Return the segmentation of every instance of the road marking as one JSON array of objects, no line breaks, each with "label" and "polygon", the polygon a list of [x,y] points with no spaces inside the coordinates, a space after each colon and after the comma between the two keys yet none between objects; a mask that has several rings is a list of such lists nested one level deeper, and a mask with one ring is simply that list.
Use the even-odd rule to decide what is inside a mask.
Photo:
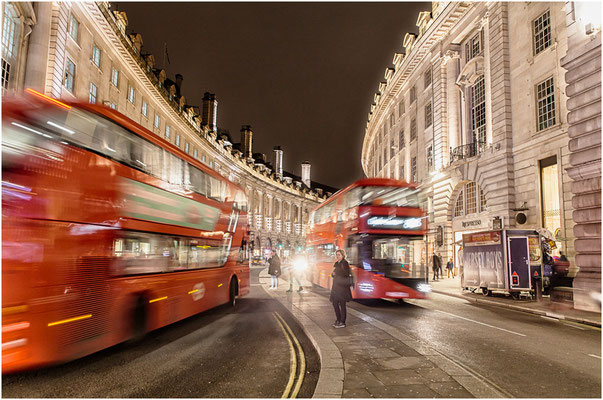
[{"label": "road marking", "polygon": [[601,359],[601,356],[596,355],[592,354],[588,354],[589,356],[599,359]]},{"label": "road marking", "polygon": [[546,319],[557,322],[560,321],[556,318],[549,317],[547,316],[541,316],[543,315],[539,316],[544,319]]},{"label": "road marking", "polygon": [[285,320],[276,312],[276,315],[281,321],[284,325],[289,333],[290,336],[293,340],[299,353],[300,366],[299,371],[298,379],[293,391],[289,397],[292,398],[296,398],[298,394],[302,384],[304,377],[306,369],[305,356],[302,348],[298,340]]},{"label": "road marking", "polygon": [[433,310],[435,311],[446,314],[450,316],[458,318],[472,322],[492,328],[496,329],[510,333],[524,337],[527,335],[523,334],[498,327],[481,322],[473,320],[453,314],[444,311],[438,310]]},{"label": "road marking", "polygon": [[582,330],[583,330],[583,331],[587,329],[578,326],[572,325],[574,324],[564,323],[564,325],[577,329]]},{"label": "road marking", "polygon": [[285,336],[289,345],[290,351],[290,374],[288,382],[286,387],[281,397],[282,398],[288,398],[289,393],[293,384],[295,377],[297,365],[296,352],[293,346],[293,344],[286,331],[283,325],[277,316],[277,312],[274,312],[273,315],[279,325]]}]

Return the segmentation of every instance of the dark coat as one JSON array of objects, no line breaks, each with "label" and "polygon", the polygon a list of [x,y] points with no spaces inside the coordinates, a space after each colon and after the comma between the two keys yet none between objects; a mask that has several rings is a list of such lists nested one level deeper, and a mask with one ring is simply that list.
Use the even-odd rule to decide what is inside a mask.
[{"label": "dark coat", "polygon": [[442,268],[441,267],[441,259],[435,254],[433,254],[432,259],[432,263],[433,263],[432,267],[434,270]]},{"label": "dark coat", "polygon": [[335,262],[333,271],[331,275],[333,278],[333,284],[331,290],[330,297],[330,301],[332,302],[335,300],[342,301],[352,301],[352,296],[350,286],[350,282],[349,278],[351,271],[347,260],[344,259],[340,262]]},{"label": "dark coat", "polygon": [[446,267],[448,269],[453,269],[454,267],[453,262],[449,261],[448,260]]},{"label": "dark coat", "polygon": [[277,277],[281,275],[281,265],[280,258],[276,254],[268,260],[269,266],[268,271],[269,275],[276,275]]}]

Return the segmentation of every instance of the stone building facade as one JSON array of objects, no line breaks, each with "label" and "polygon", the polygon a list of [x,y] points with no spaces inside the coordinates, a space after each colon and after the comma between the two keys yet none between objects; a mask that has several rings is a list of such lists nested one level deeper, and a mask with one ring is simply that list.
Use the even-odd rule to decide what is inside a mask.
[{"label": "stone building facade", "polygon": [[190,105],[183,93],[184,77],[178,73],[172,80],[157,63],[154,56],[145,52],[141,35],[128,29],[127,15],[123,12],[112,11],[109,2],[3,2],[3,43],[3,93],[8,96],[29,87],[57,99],[88,101],[103,104],[116,110],[175,145],[245,189],[248,199],[251,249],[260,256],[266,248],[277,248],[286,255],[304,247],[306,227],[310,211],[328,197],[335,189],[310,181],[308,166],[306,183],[302,182],[302,178],[282,171],[282,150],[280,154],[281,170],[277,172],[263,154],[252,153],[253,133],[251,126],[243,125],[241,132],[241,143],[235,143],[228,133],[222,132],[217,126],[218,102],[214,93],[205,93],[202,105]]},{"label": "stone building facade", "polygon": [[429,233],[425,246],[426,254],[439,251],[445,258],[452,257],[458,265],[458,254],[463,234],[491,229],[495,226],[526,229],[546,228],[555,236],[560,248],[571,262],[571,275],[577,273],[574,243],[574,216],[575,204],[570,175],[567,170],[572,164],[568,133],[569,129],[566,73],[561,67],[562,60],[568,53],[568,17],[565,3],[541,2],[432,2],[432,10],[420,13],[417,23],[417,33],[406,33],[403,42],[404,52],[394,55],[393,67],[386,68],[384,81],[380,83],[369,112],[362,153],[362,165],[366,176],[380,176],[419,182],[424,206],[429,216]]}]

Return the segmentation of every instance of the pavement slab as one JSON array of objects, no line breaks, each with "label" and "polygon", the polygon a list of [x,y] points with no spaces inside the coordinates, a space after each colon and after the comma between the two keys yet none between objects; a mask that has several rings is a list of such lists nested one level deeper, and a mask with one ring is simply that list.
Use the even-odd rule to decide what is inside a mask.
[{"label": "pavement slab", "polygon": [[456,381],[449,381],[447,382],[437,382],[429,384],[428,387],[439,395],[438,397],[457,398],[470,398],[474,396]]},{"label": "pavement slab", "polygon": [[373,373],[369,372],[362,372],[358,373],[346,373],[344,384],[344,389],[358,389],[362,388],[366,389],[370,387],[379,387],[384,385]]},{"label": "pavement slab", "polygon": [[427,386],[422,384],[411,384],[407,385],[399,385],[387,386],[379,388],[373,388],[367,389],[374,398],[433,398],[438,397],[438,393],[434,391]]}]

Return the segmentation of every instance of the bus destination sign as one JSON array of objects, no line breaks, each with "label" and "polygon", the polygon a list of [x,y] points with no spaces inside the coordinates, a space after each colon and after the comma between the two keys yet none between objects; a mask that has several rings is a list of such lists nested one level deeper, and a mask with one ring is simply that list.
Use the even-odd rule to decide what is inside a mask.
[{"label": "bus destination sign", "polygon": [[408,230],[420,230],[423,225],[422,218],[410,217],[394,217],[376,216],[372,216],[367,219],[367,223],[369,227],[376,229]]}]

